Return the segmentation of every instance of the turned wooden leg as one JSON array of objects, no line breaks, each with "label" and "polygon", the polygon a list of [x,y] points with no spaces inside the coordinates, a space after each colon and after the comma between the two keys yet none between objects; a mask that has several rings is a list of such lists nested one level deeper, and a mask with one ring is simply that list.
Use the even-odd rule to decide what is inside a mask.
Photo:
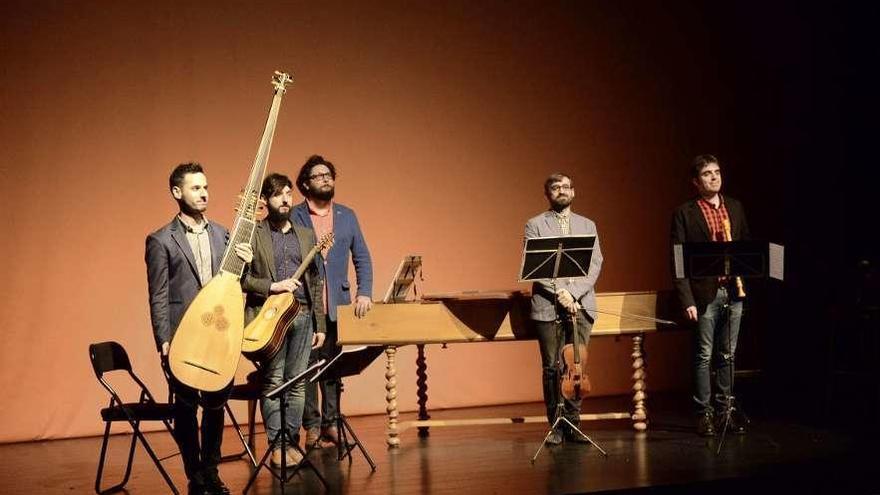
[{"label": "turned wooden leg", "polygon": [[646,383],[645,358],[643,350],[643,344],[644,334],[638,334],[633,337],[633,351],[631,355],[633,362],[633,388],[634,394],[633,398],[634,410],[632,417],[634,429],[638,431],[645,431],[647,427],[647,411],[645,406],[646,392]]},{"label": "turned wooden leg", "polygon": [[[424,344],[417,345],[418,353],[416,362],[417,366],[417,393],[419,409],[418,416],[418,420],[426,420],[430,419],[426,406],[428,397],[427,394],[427,368],[425,354],[425,348]],[[418,437],[425,437],[429,436],[429,427],[418,427]]]},{"label": "turned wooden leg", "polygon": [[395,358],[397,346],[389,346],[385,348],[386,358],[386,371],[385,375],[386,381],[386,407],[387,421],[386,440],[387,444],[390,448],[394,448],[398,447],[400,443],[399,434],[397,428],[398,419],[397,388]]}]

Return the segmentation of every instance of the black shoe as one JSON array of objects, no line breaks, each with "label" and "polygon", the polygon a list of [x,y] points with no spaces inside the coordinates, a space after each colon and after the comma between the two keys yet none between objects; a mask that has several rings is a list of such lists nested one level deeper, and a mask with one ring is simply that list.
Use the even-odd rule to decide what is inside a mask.
[{"label": "black shoe", "polygon": [[565,433],[564,438],[566,442],[587,444],[591,442],[583,435],[574,430],[568,429]]},{"label": "black shoe", "polygon": [[205,495],[229,495],[232,493],[219,477],[217,473],[212,473],[205,476],[206,480],[204,487],[204,491]]},{"label": "black shoe", "polygon": [[[736,407],[734,407],[730,414],[730,418],[727,425],[727,432],[733,434],[742,435],[747,432],[747,427],[750,421],[740,409]],[[723,413],[718,416],[718,421],[717,428],[719,431],[723,431],[725,416]]]},{"label": "black shoe", "polygon": [[706,437],[711,437],[715,436],[715,430],[713,418],[712,414],[707,412],[699,416],[696,429],[699,436]]},{"label": "black shoe", "polygon": [[188,495],[206,495],[205,486],[201,482],[189,480],[187,491]]},{"label": "black shoe", "polygon": [[554,430],[549,435],[546,440],[547,445],[555,446],[561,444],[563,440],[562,435],[558,431]]}]

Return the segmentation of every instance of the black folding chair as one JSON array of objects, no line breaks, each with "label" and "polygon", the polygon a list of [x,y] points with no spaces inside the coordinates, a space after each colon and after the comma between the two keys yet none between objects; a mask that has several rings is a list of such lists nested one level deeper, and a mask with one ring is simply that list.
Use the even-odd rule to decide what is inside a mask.
[{"label": "black folding chair", "polygon": [[[253,466],[258,466],[254,454],[255,448],[256,410],[262,391],[262,383],[258,371],[253,371],[247,375],[246,383],[233,385],[225,409],[243,445],[243,450],[237,453],[221,456],[221,462],[241,459],[245,454]],[[248,433],[246,437],[229,404],[233,400],[246,401],[248,406]]]},{"label": "black folding chair", "polygon": [[[101,494],[114,492],[122,489],[129,479],[133,462],[136,441],[139,439],[144,448],[175,495],[179,493],[171,479],[140,429],[140,422],[145,421],[161,421],[172,435],[171,421],[174,415],[173,404],[157,403],[144,384],[133,372],[127,353],[121,345],[115,342],[103,342],[89,345],[90,360],[98,380],[111,396],[108,407],[101,409],[101,417],[106,423],[95,484],[96,493]],[[119,484],[105,489],[100,488],[112,423],[122,421],[128,422],[133,431],[124,478]],[[141,391],[138,402],[125,403],[103,375],[112,371],[125,371]]]}]

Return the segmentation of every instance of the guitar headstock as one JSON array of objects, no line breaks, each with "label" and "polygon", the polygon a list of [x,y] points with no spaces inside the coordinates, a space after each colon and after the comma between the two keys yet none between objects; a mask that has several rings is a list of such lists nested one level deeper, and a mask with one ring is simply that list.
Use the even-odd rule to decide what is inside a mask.
[{"label": "guitar headstock", "polygon": [[331,248],[335,240],[333,232],[328,232],[322,236],[318,243],[316,247],[318,251],[325,252]]},{"label": "guitar headstock", "polygon": [[293,83],[293,78],[290,74],[283,72],[279,71],[275,71],[272,81],[272,84],[277,92],[279,91],[283,93],[286,92],[286,85]]},{"label": "guitar headstock", "polygon": [[[237,215],[241,212],[247,212],[246,217],[252,220],[257,221],[264,219],[267,215],[266,201],[253,192],[247,196],[242,189],[237,196],[237,202],[234,211]],[[252,211],[254,218],[250,218],[251,214]]]}]

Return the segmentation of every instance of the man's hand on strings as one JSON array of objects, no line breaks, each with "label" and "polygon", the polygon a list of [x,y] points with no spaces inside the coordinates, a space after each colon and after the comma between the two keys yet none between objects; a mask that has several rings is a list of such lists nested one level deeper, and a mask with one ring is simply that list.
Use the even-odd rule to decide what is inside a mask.
[{"label": "man's hand on strings", "polygon": [[251,245],[248,243],[239,243],[234,246],[234,250],[236,254],[244,263],[249,264],[253,259],[253,253]]}]

